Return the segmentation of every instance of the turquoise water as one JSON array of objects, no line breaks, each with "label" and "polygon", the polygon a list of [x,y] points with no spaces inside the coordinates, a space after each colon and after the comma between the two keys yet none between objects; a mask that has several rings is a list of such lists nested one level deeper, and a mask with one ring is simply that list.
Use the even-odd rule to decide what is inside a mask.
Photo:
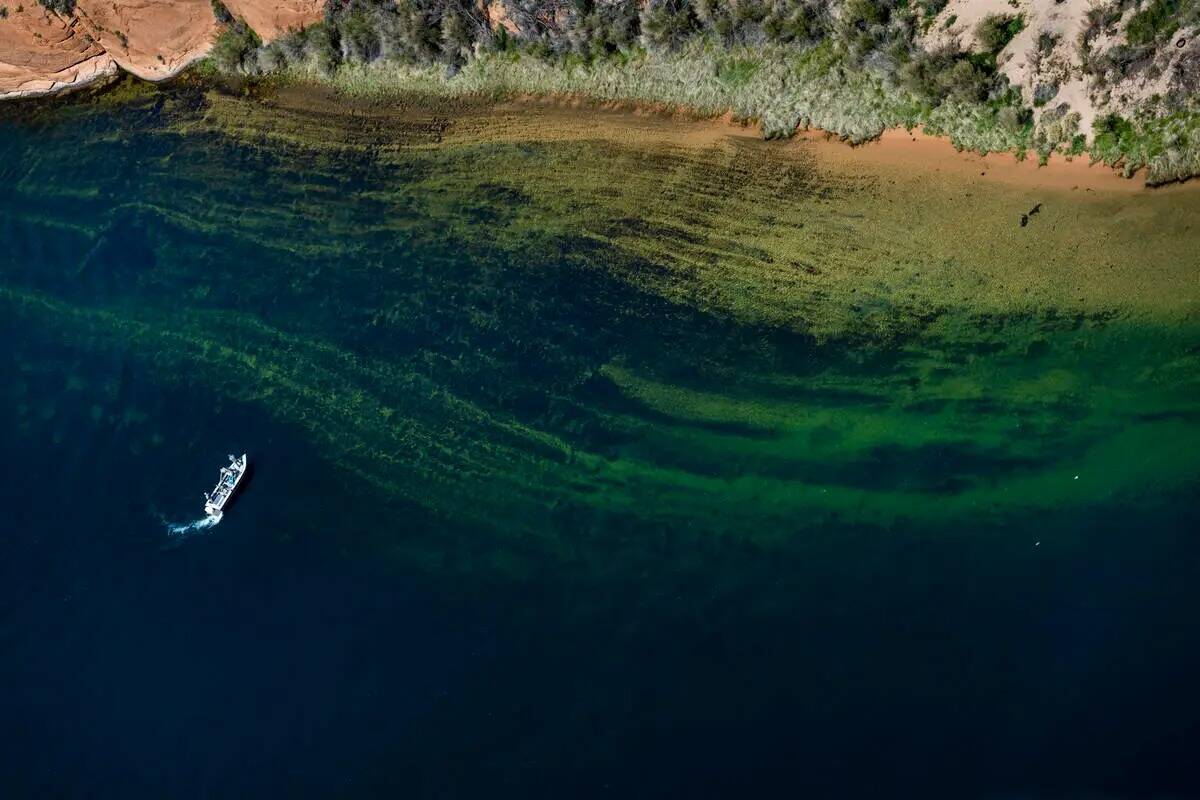
[{"label": "turquoise water", "polygon": [[[960,264],[934,263],[919,228],[904,253],[872,216],[879,190],[804,162],[783,173],[748,164],[757,150],[692,152],[602,139],[475,135],[477,117],[419,111],[399,121],[290,110],[182,88],[7,112],[0,124],[0,324],[8,355],[0,367],[6,525],[2,556],[0,708],[10,723],[0,777],[19,796],[479,795],[804,793],[849,797],[904,786],[931,796],[1196,795],[1190,744],[1200,725],[1196,491],[1200,474],[1200,328],[1193,315],[1144,303],[1063,302],[1055,295],[1004,308],[936,293],[910,277],[911,298],[880,277],[888,254],[925,276],[972,269],[965,243]],[[226,453],[245,451],[256,465],[248,487],[219,526],[183,536]],[[786,265],[768,240],[801,212]],[[862,271],[850,301],[836,270]],[[730,217],[751,198],[764,219]]]}]

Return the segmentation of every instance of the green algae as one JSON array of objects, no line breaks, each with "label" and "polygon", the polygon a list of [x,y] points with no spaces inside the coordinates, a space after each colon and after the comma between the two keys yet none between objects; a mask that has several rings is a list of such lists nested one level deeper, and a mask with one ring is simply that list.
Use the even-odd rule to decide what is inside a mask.
[{"label": "green algae", "polygon": [[[687,144],[663,138],[664,121],[553,115],[532,122],[507,109],[415,105],[392,114],[269,104],[185,88],[163,94],[149,120],[138,105],[42,123],[6,143],[7,164],[31,149],[0,209],[11,251],[0,258],[0,305],[15,331],[14,354],[50,341],[86,357],[123,353],[155,382],[254,406],[304,437],[335,469],[448,525],[481,527],[496,536],[488,564],[513,571],[523,549],[570,559],[584,540],[666,529],[776,546],[840,525],[956,532],[974,525],[1187,493],[1200,478],[1200,336],[1190,232],[1196,206],[1153,198],[1086,198],[1052,193],[1035,225],[1018,227],[1013,210],[1029,207],[1028,190],[940,183],[832,168],[811,153],[723,135]],[[416,562],[439,560],[416,542],[393,543]],[[83,378],[61,378],[102,414]]]}]

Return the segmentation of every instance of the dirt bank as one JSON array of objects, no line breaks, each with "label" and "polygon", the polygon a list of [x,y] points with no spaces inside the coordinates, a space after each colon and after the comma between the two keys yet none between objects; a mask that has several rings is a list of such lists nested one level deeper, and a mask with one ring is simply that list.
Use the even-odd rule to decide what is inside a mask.
[{"label": "dirt bank", "polygon": [[825,132],[808,131],[797,134],[797,139],[820,152],[825,159],[857,162],[882,168],[909,170],[962,178],[971,178],[1021,187],[1092,192],[1138,193],[1171,191],[1183,188],[1194,189],[1200,184],[1175,184],[1159,188],[1147,187],[1142,173],[1128,179],[1108,165],[1091,163],[1086,155],[1071,159],[1054,154],[1046,164],[1039,164],[1035,155],[1020,159],[1012,153],[991,153],[987,155],[956,149],[950,140],[916,131],[887,130],[877,141],[850,148]]},{"label": "dirt bank", "polygon": [[[919,130],[890,129],[875,141],[853,146],[831,133],[819,130],[799,130],[791,140],[771,144],[786,150],[801,148],[830,163],[1006,184],[1021,188],[1125,194],[1191,192],[1200,191],[1200,182],[1175,183],[1157,187],[1147,187],[1143,170],[1128,178],[1109,165],[1094,163],[1086,155],[1070,158],[1054,153],[1044,165],[1032,154],[1022,159],[1011,153],[980,153],[958,149],[948,138],[930,135]],[[662,105],[591,101],[577,97],[522,96],[502,104],[499,108],[551,110],[654,118],[674,123],[671,127],[653,126],[657,134],[679,144],[711,144],[727,136],[761,138],[754,123],[736,119],[730,112],[714,119]],[[588,123],[581,121],[588,115],[563,113],[557,121],[568,129]]]}]

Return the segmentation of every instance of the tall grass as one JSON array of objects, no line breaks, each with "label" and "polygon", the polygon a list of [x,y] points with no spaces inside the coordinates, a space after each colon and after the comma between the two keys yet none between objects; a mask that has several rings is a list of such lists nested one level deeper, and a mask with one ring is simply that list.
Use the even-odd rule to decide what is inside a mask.
[{"label": "tall grass", "polygon": [[1145,167],[1148,183],[1153,185],[1177,181],[1200,175],[1200,113],[1177,112],[1161,116],[1146,116],[1131,120],[1112,115],[1098,120],[1091,152],[1092,158],[1121,168],[1128,176]]},{"label": "tall grass", "polygon": [[939,102],[912,91],[893,75],[855,65],[828,41],[804,50],[788,46],[732,47],[695,39],[672,51],[634,50],[588,61],[578,56],[550,59],[519,48],[482,50],[455,71],[440,64],[414,65],[392,60],[341,64],[331,69],[311,59],[285,67],[277,74],[286,79],[320,81],[352,96],[383,98],[415,93],[434,97],[536,95],[570,95],[598,100],[655,104],[715,117],[728,112],[758,123],[765,138],[788,137],[798,129],[819,128],[857,144],[877,138],[885,129],[922,127],[931,134],[947,136],[958,148],[982,152],[1037,152],[1043,161],[1053,153],[1081,155],[1119,167],[1130,175],[1145,167],[1149,183],[1163,183],[1200,174],[1200,114],[1185,112],[1126,120],[1118,135],[1099,129],[1090,148],[1069,120],[1057,121],[1058,128],[1034,127],[1016,92],[988,100],[951,96]]},{"label": "tall grass", "polygon": [[787,47],[735,48],[692,42],[673,52],[639,52],[587,62],[579,59],[552,61],[516,51],[483,52],[451,76],[442,66],[418,66],[393,63],[343,64],[328,76],[306,67],[285,72],[293,78],[321,80],[354,97],[384,97],[412,93],[439,96],[577,95],[599,100],[651,103],[715,116],[728,112],[758,122],[765,137],[786,137],[803,128],[820,128],[858,144],[876,138],[887,128],[924,126],[952,138],[958,146],[985,151],[1028,148],[1030,132],[1023,126],[1006,123],[1002,105],[944,104],[935,108],[874,72],[849,66],[826,44],[802,51]]}]

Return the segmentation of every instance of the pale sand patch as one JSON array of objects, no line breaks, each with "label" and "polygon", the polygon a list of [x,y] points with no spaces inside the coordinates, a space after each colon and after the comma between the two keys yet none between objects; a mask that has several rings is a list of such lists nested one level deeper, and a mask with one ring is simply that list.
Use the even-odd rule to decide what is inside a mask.
[{"label": "pale sand patch", "polygon": [[[1070,113],[1079,114],[1078,129],[1091,142],[1094,121],[1109,112],[1128,116],[1151,105],[1151,100],[1181,90],[1180,79],[1200,48],[1200,40],[1183,31],[1154,53],[1152,69],[1135,70],[1129,75],[1107,75],[1107,85],[1084,70],[1081,37],[1087,27],[1087,13],[1102,4],[1095,0],[950,0],[920,39],[926,48],[957,47],[977,52],[981,49],[975,32],[980,22],[990,15],[1023,15],[1026,27],[997,55],[997,65],[1012,85],[1020,90],[1026,103],[1034,107],[1035,120],[1041,121],[1044,114],[1065,105]],[[1109,29],[1097,31],[1089,49],[1093,56],[1125,43],[1125,26],[1140,7],[1132,4]],[[1056,86],[1058,91],[1038,106],[1034,106],[1035,92],[1042,86],[1047,94]],[[1045,33],[1047,46],[1038,45]]]},{"label": "pale sand patch", "polygon": [[[1038,120],[1044,112],[1065,103],[1080,116],[1079,131],[1090,138],[1093,123],[1099,112],[1081,65],[1077,43],[1086,23],[1087,12],[1094,6],[1094,0],[1018,0],[1014,3],[1004,0],[951,0],[922,39],[925,46],[934,49],[956,45],[966,50],[977,51],[981,49],[976,33],[977,27],[986,17],[994,15],[1023,15],[1026,27],[998,54],[997,64],[1012,86],[1020,89],[1026,103],[1033,104],[1035,91],[1039,85],[1059,85],[1059,92],[1044,106],[1033,109]],[[1037,44],[1043,33],[1054,38],[1054,45],[1043,52]]]},{"label": "pale sand patch", "polygon": [[1200,183],[1175,184],[1159,188],[1147,187],[1139,175],[1128,179],[1104,164],[1091,164],[1087,156],[1068,158],[1055,153],[1044,166],[1034,156],[1020,160],[1012,153],[992,153],[985,155],[956,149],[948,139],[928,135],[918,130],[911,133],[902,129],[887,130],[877,141],[850,147],[823,132],[811,131],[798,134],[797,139],[816,149],[825,159],[908,170],[914,173],[923,172],[1030,188],[1107,192],[1122,194],[1156,193],[1200,190]]}]

